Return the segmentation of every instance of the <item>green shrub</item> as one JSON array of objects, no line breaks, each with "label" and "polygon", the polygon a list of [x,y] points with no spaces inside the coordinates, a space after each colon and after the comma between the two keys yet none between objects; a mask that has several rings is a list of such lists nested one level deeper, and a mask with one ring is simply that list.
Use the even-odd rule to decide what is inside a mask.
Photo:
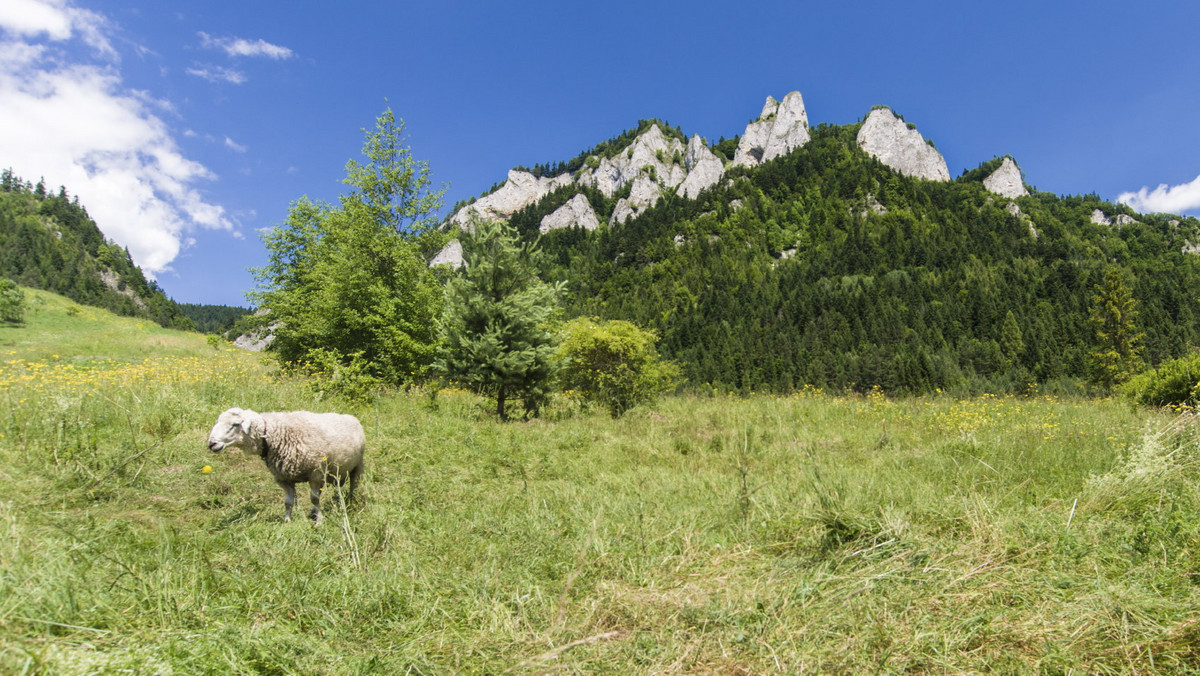
[{"label": "green shrub", "polygon": [[312,378],[309,384],[312,392],[319,398],[323,398],[327,395],[335,395],[354,403],[365,403],[373,401],[383,381],[371,374],[371,364],[363,356],[361,352],[344,356],[332,350],[317,348],[307,352],[307,359],[300,368],[300,372]]},{"label": "green shrub", "polygon": [[1156,368],[1142,373],[1132,378],[1121,387],[1122,392],[1136,404],[1148,406],[1196,406],[1200,395],[1200,352],[1194,352],[1184,357],[1164,362]]},{"label": "green shrub", "polygon": [[630,322],[620,320],[604,321],[594,318],[578,318],[563,325],[564,338],[559,348],[559,356],[563,360],[562,381],[565,389],[577,391],[585,400],[605,406],[615,419],[637,404],[653,402],[659,395],[674,388],[681,370],[675,363],[661,360],[655,347],[658,337],[653,330],[643,329]]},{"label": "green shrub", "polygon": [[0,322],[22,323],[24,319],[25,305],[25,295],[16,283],[8,279],[0,279]]}]

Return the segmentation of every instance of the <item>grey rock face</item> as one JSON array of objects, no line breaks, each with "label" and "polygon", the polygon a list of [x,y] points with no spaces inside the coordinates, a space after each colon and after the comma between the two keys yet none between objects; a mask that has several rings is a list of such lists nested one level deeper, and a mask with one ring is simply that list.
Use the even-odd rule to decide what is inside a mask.
[{"label": "grey rock face", "polygon": [[1028,195],[1028,192],[1023,182],[1020,170],[1012,158],[1006,156],[999,167],[983,181],[984,187],[992,192],[1011,199]]},{"label": "grey rock face", "polygon": [[237,348],[255,352],[261,352],[267,349],[273,342],[275,337],[272,331],[275,326],[271,326],[265,331],[257,331],[240,335],[234,339],[233,344]]},{"label": "grey rock face", "polygon": [[447,243],[431,260],[429,264],[430,268],[441,265],[448,265],[455,270],[464,266],[463,250],[459,240],[455,239]]},{"label": "grey rock face", "polygon": [[539,230],[544,233],[554,229],[573,227],[581,227],[589,231],[596,229],[599,225],[599,221],[587,198],[581,194],[575,196],[553,212],[542,219]]},{"label": "grey rock face", "polygon": [[629,197],[620,199],[615,206],[611,219],[613,223],[622,223],[631,218],[638,215],[655,204],[661,195],[661,191],[658,185],[649,176],[643,175],[635,179]]},{"label": "grey rock face", "polygon": [[1091,223],[1101,225],[1112,225],[1112,222],[1102,210],[1095,208],[1090,218]]},{"label": "grey rock face", "polygon": [[683,144],[678,139],[666,137],[656,124],[644,132],[625,150],[613,157],[600,160],[599,166],[592,170],[584,170],[578,179],[580,184],[598,188],[605,196],[610,197],[630,182],[634,180],[648,168],[652,168],[658,183],[666,187],[677,187],[684,179],[687,172],[682,166],[673,161],[677,154],[681,157],[685,149]]},{"label": "grey rock face", "polygon": [[926,142],[922,135],[915,129],[911,129],[888,108],[878,108],[871,112],[863,124],[857,137],[858,145],[868,153],[888,166],[905,175],[928,180],[949,181],[950,177],[946,162],[940,153]]},{"label": "grey rock face", "polygon": [[685,167],[688,173],[679,189],[681,194],[690,199],[694,199],[704,190],[717,183],[724,172],[724,166],[721,160],[711,152],[698,135],[694,135],[689,141],[685,161]]},{"label": "grey rock face", "polygon": [[776,102],[772,97],[768,97],[758,120],[748,124],[739,142],[733,162],[734,166],[755,166],[785,154],[809,141],[808,119],[801,94],[794,90],[784,97],[783,102]]},{"label": "grey rock face", "polygon": [[510,170],[505,184],[493,193],[480,198],[475,202],[462,208],[450,218],[451,222],[469,230],[471,217],[476,216],[484,220],[504,220],[519,210],[536,202],[554,189],[571,183],[573,179],[568,173],[552,178],[544,177],[538,178],[527,172],[516,170]]}]

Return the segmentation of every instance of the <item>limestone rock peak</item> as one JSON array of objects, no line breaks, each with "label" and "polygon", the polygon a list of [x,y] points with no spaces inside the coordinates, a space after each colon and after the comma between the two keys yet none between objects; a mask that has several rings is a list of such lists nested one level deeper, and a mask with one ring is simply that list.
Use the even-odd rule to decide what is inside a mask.
[{"label": "limestone rock peak", "polygon": [[1020,169],[1010,156],[1005,156],[1000,166],[983,181],[984,187],[992,192],[1011,199],[1024,196],[1029,194],[1024,184]]},{"label": "limestone rock peak", "polygon": [[591,205],[585,196],[581,194],[577,194],[564,204],[553,212],[545,216],[541,221],[539,231],[545,233],[554,229],[573,227],[581,227],[587,230],[595,230],[599,225],[599,221]]},{"label": "limestone rock peak", "polygon": [[589,170],[585,169],[578,180],[581,185],[597,187],[605,196],[610,197],[641,174],[647,167],[652,168],[657,182],[665,187],[676,187],[685,179],[686,171],[682,166],[674,161],[676,157],[682,157],[685,149],[683,143],[674,137],[668,138],[655,123],[636,138],[628,148],[612,157],[601,159],[595,169]]},{"label": "limestone rock peak", "polygon": [[506,182],[497,190],[460,209],[450,218],[450,222],[468,229],[472,215],[487,220],[504,220],[521,209],[533,204],[555,189],[572,182],[572,177],[568,174],[563,174],[556,177],[535,177],[532,173],[514,169],[509,171]]},{"label": "limestone rock peak", "polygon": [[801,94],[796,90],[786,95],[781,103],[768,96],[758,120],[748,124],[739,142],[733,162],[734,166],[755,166],[785,154],[798,147],[802,146],[810,140],[808,118]]},{"label": "limestone rock peak", "polygon": [[857,137],[857,144],[869,154],[895,170],[905,175],[928,180],[949,181],[950,177],[947,165],[941,154],[927,142],[917,130],[908,126],[905,122],[888,108],[884,107],[871,111],[862,126]]},{"label": "limestone rock peak", "polygon": [[639,215],[647,209],[656,204],[661,195],[661,191],[656,182],[647,175],[643,174],[635,178],[629,197],[620,199],[614,207],[611,219],[613,223],[622,223],[635,216]]},{"label": "limestone rock peak", "polygon": [[694,135],[689,141],[686,153],[684,166],[688,174],[679,188],[680,194],[690,199],[694,199],[704,190],[717,183],[724,173],[724,166],[722,161],[712,152],[698,135]]}]

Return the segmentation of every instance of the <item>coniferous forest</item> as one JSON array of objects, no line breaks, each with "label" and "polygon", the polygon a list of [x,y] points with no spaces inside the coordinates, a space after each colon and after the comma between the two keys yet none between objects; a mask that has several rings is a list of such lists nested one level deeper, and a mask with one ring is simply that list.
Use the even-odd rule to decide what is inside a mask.
[{"label": "coniferous forest", "polygon": [[62,186],[56,193],[48,192],[42,180],[33,185],[6,169],[0,176],[0,277],[10,278],[19,284],[60,294],[82,304],[104,308],[121,315],[146,318],[168,328],[194,329],[195,325],[165,293],[134,264],[127,250],[107,240],[76,197],[70,197]]},{"label": "coniferous forest", "polygon": [[[812,142],[756,169],[733,169],[722,182],[693,201],[668,193],[651,210],[621,225],[606,225],[590,233],[579,229],[553,230],[541,236],[546,278],[568,282],[567,314],[630,320],[660,332],[662,354],[679,362],[690,387],[734,391],[792,391],[808,385],[840,391],[879,388],[895,393],[1057,390],[1076,391],[1095,379],[1098,333],[1091,316],[1107,270],[1114,269],[1134,297],[1141,358],[1150,365],[1185,353],[1200,341],[1200,259],[1188,250],[1199,240],[1200,224],[1195,218],[1139,214],[1095,196],[1062,197],[1040,191],[1012,200],[987,191],[981,181],[1002,161],[998,157],[946,184],[903,177],[859,149],[854,141],[859,125],[813,127]],[[511,217],[512,224],[527,238],[537,238],[540,219],[578,193],[585,194],[599,213],[608,213],[622,192],[608,198],[592,189],[569,185]],[[1094,223],[1096,209],[1118,224]]]}]

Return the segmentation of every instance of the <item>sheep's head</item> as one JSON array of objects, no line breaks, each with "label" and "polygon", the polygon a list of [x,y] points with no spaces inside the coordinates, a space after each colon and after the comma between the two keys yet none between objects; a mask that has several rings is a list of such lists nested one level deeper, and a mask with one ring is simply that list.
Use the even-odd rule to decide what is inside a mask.
[{"label": "sheep's head", "polygon": [[247,453],[253,453],[257,449],[258,441],[262,438],[261,420],[255,412],[238,408],[232,408],[221,413],[208,438],[208,447],[212,452],[217,453],[231,446],[238,448]]}]

